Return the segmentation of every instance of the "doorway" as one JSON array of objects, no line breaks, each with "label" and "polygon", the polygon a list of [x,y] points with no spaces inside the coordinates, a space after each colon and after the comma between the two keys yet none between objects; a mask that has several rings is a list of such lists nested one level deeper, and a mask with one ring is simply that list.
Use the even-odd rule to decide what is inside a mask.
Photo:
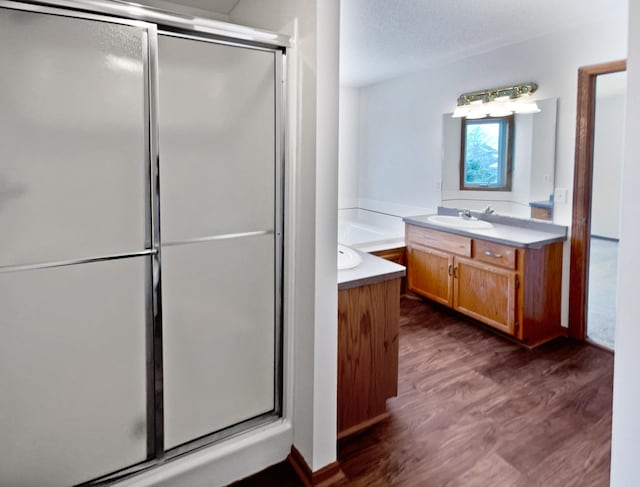
[{"label": "doorway", "polygon": [[626,83],[623,77],[626,66],[626,60],[612,62],[579,68],[576,145],[571,248],[571,285],[569,305],[569,333],[572,338],[590,341],[609,350],[614,348],[615,309],[617,270],[617,248],[620,192],[619,187],[621,154],[616,157],[615,150],[621,152],[623,127],[624,87]]}]

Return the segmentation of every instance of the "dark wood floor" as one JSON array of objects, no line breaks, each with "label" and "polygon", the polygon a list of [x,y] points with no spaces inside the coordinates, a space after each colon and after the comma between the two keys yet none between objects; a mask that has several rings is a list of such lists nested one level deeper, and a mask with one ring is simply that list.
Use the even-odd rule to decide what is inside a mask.
[{"label": "dark wood floor", "polygon": [[[391,418],[356,437],[343,440],[338,447],[339,460],[348,480],[344,485],[364,486],[505,487],[592,487],[609,485],[613,354],[562,338],[533,350],[528,350],[441,306],[417,299],[403,298],[400,340],[400,364],[399,395],[387,403]],[[301,486],[288,464],[280,464],[234,486]]]}]

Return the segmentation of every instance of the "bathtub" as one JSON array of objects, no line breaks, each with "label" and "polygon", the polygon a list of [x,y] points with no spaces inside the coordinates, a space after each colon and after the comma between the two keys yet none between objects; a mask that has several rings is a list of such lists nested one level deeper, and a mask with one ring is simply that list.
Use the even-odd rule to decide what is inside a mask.
[{"label": "bathtub", "polygon": [[401,217],[389,215],[362,209],[340,209],[338,213],[338,243],[366,252],[371,252],[395,248],[404,246],[404,224]]}]

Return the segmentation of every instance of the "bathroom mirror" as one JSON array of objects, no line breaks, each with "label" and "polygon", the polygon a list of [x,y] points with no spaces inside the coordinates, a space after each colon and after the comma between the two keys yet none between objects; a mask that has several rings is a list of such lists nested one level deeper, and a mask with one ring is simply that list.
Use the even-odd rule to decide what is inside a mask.
[{"label": "bathroom mirror", "polygon": [[513,148],[513,159],[510,191],[486,191],[460,190],[461,118],[452,118],[451,113],[443,115],[442,185],[441,202],[442,207],[463,208],[481,211],[489,205],[499,214],[523,218],[534,218],[551,221],[553,210],[552,196],[554,188],[555,162],[557,98],[535,100],[541,112],[515,115],[515,122]]}]

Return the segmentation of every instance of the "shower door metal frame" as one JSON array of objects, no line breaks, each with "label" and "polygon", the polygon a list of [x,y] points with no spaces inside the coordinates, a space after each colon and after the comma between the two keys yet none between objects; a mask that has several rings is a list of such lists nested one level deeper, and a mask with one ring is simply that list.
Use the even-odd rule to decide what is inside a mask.
[{"label": "shower door metal frame", "polygon": [[[82,486],[105,485],[131,476],[229,437],[243,433],[277,420],[283,413],[284,372],[283,365],[284,287],[284,208],[286,145],[286,51],[290,44],[288,36],[204,18],[196,18],[151,7],[144,7],[121,0],[59,0],[25,1],[0,0],[0,8],[137,27],[145,34],[142,56],[144,85],[145,163],[147,177],[145,205],[145,247],[143,251],[52,262],[40,262],[0,267],[0,273],[146,256],[148,266],[146,291],[147,437],[147,460],[80,484]],[[237,47],[268,51],[274,54],[275,117],[274,122],[275,151],[274,254],[275,275],[274,290],[275,357],[274,370],[274,410],[230,426],[169,450],[164,450],[162,303],[161,280],[160,175],[159,171],[158,70],[158,34],[175,36]]]},{"label": "shower door metal frame", "polygon": [[291,46],[290,37],[283,34],[204,17],[194,17],[192,13],[181,13],[179,4],[172,10],[136,3],[126,0],[23,0],[19,2],[14,0],[1,0],[5,2],[20,4],[29,4],[33,6],[43,6],[87,13],[90,15],[103,14],[109,17],[147,22],[162,27],[180,30],[223,40],[227,40],[245,45],[259,45],[284,50]]}]

